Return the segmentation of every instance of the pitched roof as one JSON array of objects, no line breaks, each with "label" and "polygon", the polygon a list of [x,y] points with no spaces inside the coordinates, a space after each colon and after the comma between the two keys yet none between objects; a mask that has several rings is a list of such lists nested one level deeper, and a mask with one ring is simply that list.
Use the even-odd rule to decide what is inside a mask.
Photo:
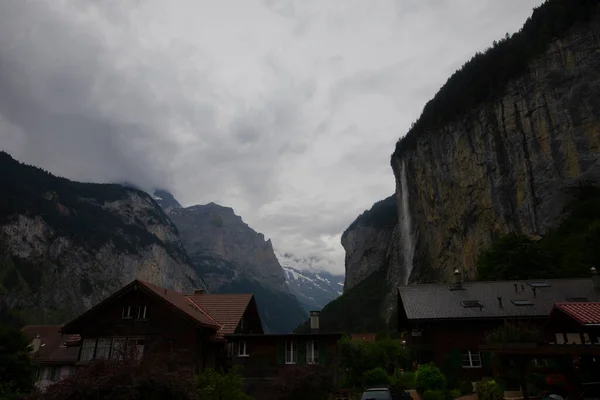
[{"label": "pitched roof", "polygon": [[221,324],[220,335],[233,334],[253,297],[253,294],[194,294],[185,296],[200,308]]},{"label": "pitched roof", "polygon": [[166,289],[145,281],[138,280],[138,282],[175,307],[188,315],[197,321],[202,325],[217,328],[217,330],[221,329],[222,325],[204,310],[191,300],[185,295],[176,291]]},{"label": "pitched roof", "polygon": [[32,354],[32,358],[35,362],[42,363],[68,363],[77,361],[79,353],[79,346],[67,346],[64,344],[72,339],[72,335],[67,335],[63,336],[60,331],[62,325],[26,325],[21,330],[31,343],[34,339],[39,336],[41,343],[38,351]]},{"label": "pitched roof", "polygon": [[[555,303],[567,301],[571,298],[584,299],[588,301],[600,301],[600,290],[596,290],[591,279],[562,279],[511,281],[467,282],[462,284],[463,290],[450,290],[451,284],[426,284],[402,286],[397,290],[408,320],[470,319],[489,318],[532,317],[544,317],[549,315]],[[463,305],[475,305],[461,302],[477,301],[482,307],[476,306],[466,307]],[[530,305],[515,305],[513,301],[527,301]],[[540,283],[548,283],[549,287],[541,287]],[[533,292],[533,286],[537,286],[535,298]],[[502,297],[502,306],[500,306],[498,297]],[[519,291],[515,292],[515,283]]]},{"label": "pitched roof", "polygon": [[563,303],[565,302],[555,304],[555,308],[560,310],[583,325],[592,324],[600,324],[600,302],[573,302]]},{"label": "pitched roof", "polygon": [[355,333],[350,335],[353,340],[360,340],[370,342],[375,342],[376,337],[376,333]]}]

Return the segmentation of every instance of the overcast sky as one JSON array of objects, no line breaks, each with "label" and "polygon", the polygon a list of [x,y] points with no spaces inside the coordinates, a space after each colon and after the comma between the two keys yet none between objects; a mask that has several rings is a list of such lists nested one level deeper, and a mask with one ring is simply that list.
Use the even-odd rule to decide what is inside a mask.
[{"label": "overcast sky", "polygon": [[341,233],[365,208],[394,192],[394,178],[388,161],[396,142],[447,78],[477,51],[481,51],[508,32],[517,31],[541,0],[40,0],[0,0],[0,147],[22,161],[72,179],[99,182],[130,181],[142,186],[167,188],[185,205],[213,202],[233,207],[249,225],[271,238],[276,249],[302,257],[315,256],[323,258],[322,266],[334,272],[343,272],[344,251],[340,244]]}]

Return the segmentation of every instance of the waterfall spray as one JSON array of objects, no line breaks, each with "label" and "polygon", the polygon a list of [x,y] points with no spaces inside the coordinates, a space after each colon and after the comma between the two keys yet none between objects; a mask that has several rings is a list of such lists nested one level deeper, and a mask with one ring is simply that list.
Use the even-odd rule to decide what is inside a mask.
[{"label": "waterfall spray", "polygon": [[403,244],[404,276],[404,285],[409,284],[408,283],[413,266],[413,259],[415,247],[413,241],[409,203],[409,193],[407,181],[405,161],[402,161],[401,176],[401,195],[402,199],[401,210],[402,214],[401,227],[402,240]]}]

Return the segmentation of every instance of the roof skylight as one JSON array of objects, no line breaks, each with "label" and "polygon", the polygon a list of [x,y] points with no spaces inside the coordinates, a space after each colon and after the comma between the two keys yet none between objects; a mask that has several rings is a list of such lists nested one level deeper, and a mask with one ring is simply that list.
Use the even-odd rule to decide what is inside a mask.
[{"label": "roof skylight", "polygon": [[477,307],[480,308],[484,306],[477,300],[463,300],[465,301],[461,301],[461,305],[465,308],[475,308]]},{"label": "roof skylight", "polygon": [[532,306],[534,305],[531,301],[527,300],[511,300],[512,303],[516,306]]},{"label": "roof skylight", "polygon": [[528,282],[528,284],[530,287],[537,288],[551,287],[551,284],[547,282]]}]

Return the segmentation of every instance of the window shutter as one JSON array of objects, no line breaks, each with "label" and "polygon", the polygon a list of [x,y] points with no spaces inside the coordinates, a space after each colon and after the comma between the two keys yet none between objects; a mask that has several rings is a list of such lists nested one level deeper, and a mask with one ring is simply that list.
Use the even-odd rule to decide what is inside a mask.
[{"label": "window shutter", "polygon": [[327,356],[326,358],[327,352],[326,343],[325,341],[321,341],[318,345],[319,355],[319,364],[326,365],[327,363]]},{"label": "window shutter", "polygon": [[285,342],[281,341],[278,343],[277,358],[277,363],[280,364],[284,364],[285,362]]},{"label": "window shutter", "polygon": [[482,364],[483,368],[490,369],[492,368],[491,355],[492,354],[488,352],[485,352],[481,353],[482,360]]},{"label": "window shutter", "polygon": [[306,364],[306,356],[307,356],[306,352],[307,342],[303,341],[299,341],[297,342],[298,350],[298,364]]},{"label": "window shutter", "polygon": [[452,349],[450,353],[450,360],[452,368],[453,369],[460,369],[463,367],[462,356],[461,350],[457,349]]}]

